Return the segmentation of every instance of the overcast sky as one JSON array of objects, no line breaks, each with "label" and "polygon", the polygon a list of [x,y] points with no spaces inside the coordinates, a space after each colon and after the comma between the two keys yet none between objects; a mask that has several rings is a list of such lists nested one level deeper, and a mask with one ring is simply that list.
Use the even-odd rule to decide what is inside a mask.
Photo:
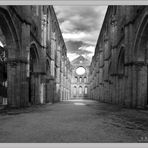
[{"label": "overcast sky", "polygon": [[100,31],[104,18],[107,8],[107,6],[54,6],[55,11],[57,15],[57,16],[60,26],[67,49],[67,55],[71,61],[81,55],[89,59],[93,56],[95,48]]}]

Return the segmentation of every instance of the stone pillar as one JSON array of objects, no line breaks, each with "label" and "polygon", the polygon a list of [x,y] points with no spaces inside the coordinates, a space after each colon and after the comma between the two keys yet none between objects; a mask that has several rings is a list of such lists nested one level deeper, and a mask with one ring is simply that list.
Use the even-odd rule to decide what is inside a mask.
[{"label": "stone pillar", "polygon": [[125,69],[125,85],[126,83],[124,90],[125,88],[125,106],[130,107],[131,107],[132,99],[132,66],[128,65],[130,66],[126,66]]},{"label": "stone pillar", "polygon": [[19,72],[20,72],[19,68],[20,70],[20,65],[17,63],[13,61],[14,62],[10,61],[12,62],[8,62],[7,64],[7,68],[8,74],[7,72],[8,87],[7,91],[8,95],[8,106],[11,107],[20,107],[20,77]]},{"label": "stone pillar", "polygon": [[136,65],[138,66],[134,66],[133,69],[133,75],[137,76],[136,77],[135,79],[133,77],[133,81],[134,81],[134,79],[136,84],[132,83],[134,84],[132,85],[136,87],[133,87],[133,95],[134,96],[137,98],[137,100],[134,100],[134,97],[133,98],[133,107],[136,107],[136,104],[138,108],[144,108],[147,104],[147,92],[148,94],[147,89],[148,91],[147,86],[147,82],[148,84],[147,77],[148,73],[147,72],[147,66],[145,65]]},{"label": "stone pillar", "polygon": [[46,101],[44,102],[49,103],[51,102],[50,99],[50,95],[48,90],[50,89],[49,80],[50,82],[49,78],[46,78],[46,87],[45,85],[46,89],[46,93],[45,91],[46,95]]},{"label": "stone pillar", "polygon": [[28,83],[27,78],[26,65],[26,61],[24,61],[20,59],[8,59],[7,68],[8,74],[7,72],[8,88],[7,92],[8,96],[8,106],[11,107],[15,107],[15,108],[28,106],[28,101],[29,97],[28,92]]},{"label": "stone pillar", "polygon": [[[24,23],[21,27],[21,45],[20,49],[16,49],[19,47],[14,44],[16,43],[9,43],[11,44],[7,46],[8,52],[7,71],[8,89],[7,88],[8,100],[8,106],[13,107],[23,107],[28,106],[29,99],[28,86],[29,88],[27,77],[28,72],[27,71],[27,65],[28,61],[27,60],[27,56],[29,51],[30,37],[30,26]],[[18,40],[17,43],[19,42],[20,43]]]},{"label": "stone pillar", "polygon": [[34,97],[34,99],[32,103],[35,104],[40,104],[41,102],[41,93],[44,93],[40,91],[44,91],[40,89],[42,89],[41,86],[41,78],[39,73],[34,73],[33,76],[34,77],[33,81],[35,81],[30,85],[33,85],[34,89],[30,91],[34,91],[34,95],[33,93]]}]

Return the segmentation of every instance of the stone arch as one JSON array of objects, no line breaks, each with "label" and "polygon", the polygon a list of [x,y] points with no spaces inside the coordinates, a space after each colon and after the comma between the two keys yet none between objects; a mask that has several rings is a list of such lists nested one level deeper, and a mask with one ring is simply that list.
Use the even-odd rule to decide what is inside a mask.
[{"label": "stone arch", "polygon": [[83,90],[82,91],[82,86],[79,86],[79,96],[82,96]]},{"label": "stone arch", "polygon": [[82,83],[82,76],[79,77],[79,82]]},{"label": "stone arch", "polygon": [[146,107],[148,104],[148,65],[147,67],[148,59],[148,23],[148,12],[146,12],[143,16],[139,24],[136,35],[133,48],[134,53],[133,62],[134,63],[133,70],[133,77],[135,78],[132,85],[133,85],[133,92],[136,92],[132,94],[134,95],[132,104],[133,106],[134,107]]},{"label": "stone arch", "polygon": [[75,83],[78,83],[78,78],[79,77],[75,76]]},{"label": "stone arch", "polygon": [[87,76],[84,76],[84,83],[87,83]]},{"label": "stone arch", "polygon": [[29,69],[33,72],[36,72],[38,67],[39,61],[39,57],[38,50],[36,49],[38,49],[35,43],[31,43],[30,50],[30,68],[32,69]]},{"label": "stone arch", "polygon": [[0,104],[7,104],[7,62],[6,64],[8,56],[7,57],[8,53],[7,55],[8,52],[6,48],[5,47],[6,43],[5,45],[5,36],[4,36],[2,31],[0,28]]},{"label": "stone arch", "polygon": [[30,50],[34,50],[35,55],[37,60],[39,61],[40,59],[40,54],[38,50],[38,46],[36,42],[34,41],[33,40],[30,44]]},{"label": "stone arch", "polygon": [[148,48],[148,41],[147,43],[148,35],[147,37],[148,29],[148,13],[146,13],[141,20],[141,21],[138,28],[135,39],[134,44],[134,60],[137,61],[144,62],[146,57],[145,58],[146,52],[145,54],[146,50],[144,49]]},{"label": "stone arch", "polygon": [[[8,58],[16,58],[20,55],[20,48],[21,50],[20,42],[19,38],[17,34],[17,30],[14,23],[10,13],[8,12],[10,11],[3,9],[5,8],[0,8],[0,26],[3,33],[5,37],[6,41],[6,47],[9,52],[8,53]],[[9,59],[11,60],[13,59]]]},{"label": "stone arch", "polygon": [[73,89],[75,90],[73,90],[74,96],[75,98],[77,95],[77,87],[75,85]]},{"label": "stone arch", "polygon": [[[25,63],[25,61],[19,58],[20,56],[21,50],[20,41],[18,37],[16,28],[10,13],[9,11],[1,7],[0,8],[0,40],[4,50],[6,53],[6,61],[7,61],[5,65],[6,69],[7,80],[5,81],[9,82],[7,84],[7,88],[2,91],[5,92],[5,97],[9,99],[5,102],[10,106],[15,107],[20,105],[20,89],[21,89],[19,85],[20,81],[21,81],[20,76],[17,71],[19,68],[17,67],[20,67],[20,62]],[[18,84],[14,86],[15,83],[17,83]],[[20,80],[19,82],[17,81]],[[8,104],[7,102],[8,100]]]},{"label": "stone arch", "polygon": [[38,101],[36,101],[39,95],[38,93],[39,91],[39,82],[40,84],[39,79],[38,70],[39,66],[38,68],[39,61],[39,57],[36,44],[35,43],[31,43],[30,48],[30,56],[29,60],[30,66],[29,72],[30,70],[29,85],[29,102],[32,104],[34,104]]},{"label": "stone arch", "polygon": [[88,87],[86,85],[84,88],[84,94],[87,95],[88,93]]}]

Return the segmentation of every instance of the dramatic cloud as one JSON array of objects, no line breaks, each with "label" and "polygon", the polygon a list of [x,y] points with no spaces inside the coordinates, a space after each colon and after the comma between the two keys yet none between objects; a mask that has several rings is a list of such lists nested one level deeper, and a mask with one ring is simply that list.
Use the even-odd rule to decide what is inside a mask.
[{"label": "dramatic cloud", "polygon": [[76,53],[81,55],[82,54],[89,54],[93,52],[89,50],[88,51],[89,44],[87,44],[81,41],[68,41],[66,42],[66,46],[67,48],[69,53]]},{"label": "dramatic cloud", "polygon": [[78,56],[80,56],[75,53],[67,53],[67,55],[70,60],[71,61],[78,57]]},{"label": "dramatic cloud", "polygon": [[93,56],[95,47],[100,31],[103,21],[107,8],[107,6],[54,6],[60,26],[66,45],[68,52],[68,56],[71,61],[73,59],[72,56],[77,57],[77,56],[82,55],[90,59]]}]

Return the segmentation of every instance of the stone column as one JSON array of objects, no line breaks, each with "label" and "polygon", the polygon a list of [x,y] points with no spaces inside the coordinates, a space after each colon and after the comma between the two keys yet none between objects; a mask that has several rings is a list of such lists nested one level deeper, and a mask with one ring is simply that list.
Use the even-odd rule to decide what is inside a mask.
[{"label": "stone column", "polygon": [[30,26],[23,23],[21,27],[21,42],[17,41],[18,44],[21,43],[20,49],[16,49],[19,47],[14,44],[16,43],[9,43],[11,44],[7,46],[8,52],[7,70],[8,88],[7,92],[8,96],[8,106],[13,107],[23,107],[28,106],[29,100],[29,94],[28,89],[29,87],[27,78],[28,76],[28,70],[27,68],[28,62],[27,58],[29,50],[30,42]]},{"label": "stone column", "polygon": [[129,66],[126,66],[125,69],[125,84],[127,85],[124,86],[125,88],[124,87],[125,91],[125,106],[130,107],[131,107],[132,99],[132,68],[129,64]]},{"label": "stone column", "polygon": [[7,65],[7,72],[8,88],[7,92],[8,96],[8,106],[10,107],[14,107],[18,108],[19,107],[23,107],[28,106],[28,101],[29,97],[28,92],[28,83],[27,78],[26,65],[27,61],[25,59],[24,61],[20,59],[10,59],[9,57]]},{"label": "stone column", "polygon": [[135,83],[133,83],[133,100],[132,103],[133,107],[143,108],[146,107],[147,103],[147,92],[148,94],[147,89],[148,91],[147,86],[147,82],[148,84],[147,77],[147,66],[145,65],[135,65],[137,66],[133,66],[133,75],[136,75],[133,78],[133,82],[135,81]]}]

